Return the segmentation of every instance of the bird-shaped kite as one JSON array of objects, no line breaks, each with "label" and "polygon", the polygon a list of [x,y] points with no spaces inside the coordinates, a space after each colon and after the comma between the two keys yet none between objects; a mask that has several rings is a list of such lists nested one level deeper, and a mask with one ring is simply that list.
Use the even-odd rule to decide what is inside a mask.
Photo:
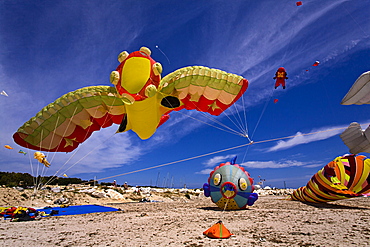
[{"label": "bird-shaped kite", "polygon": [[149,48],[143,47],[133,53],[121,52],[118,57],[119,65],[110,75],[110,80],[114,87],[106,86],[94,86],[82,88],[66,94],[44,108],[17,130],[13,137],[16,143],[29,149],[59,152],[70,152],[87,139],[93,132],[115,124],[119,124],[118,132],[132,130],[142,139],[148,139],[154,134],[158,126],[168,120],[170,111],[185,109],[206,112],[217,116],[239,99],[248,87],[248,81],[243,77],[216,69],[199,66],[190,66],[179,69],[167,75],[161,79],[162,65],[151,58],[151,52]]}]

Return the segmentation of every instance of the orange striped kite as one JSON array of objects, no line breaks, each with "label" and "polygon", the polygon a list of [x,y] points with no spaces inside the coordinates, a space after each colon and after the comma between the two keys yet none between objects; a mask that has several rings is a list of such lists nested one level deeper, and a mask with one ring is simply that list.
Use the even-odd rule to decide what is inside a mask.
[{"label": "orange striped kite", "polygon": [[370,193],[370,159],[362,155],[346,155],[338,157],[329,163],[315,174],[306,185],[295,190],[291,196],[291,199],[304,202],[320,203],[357,197]]}]

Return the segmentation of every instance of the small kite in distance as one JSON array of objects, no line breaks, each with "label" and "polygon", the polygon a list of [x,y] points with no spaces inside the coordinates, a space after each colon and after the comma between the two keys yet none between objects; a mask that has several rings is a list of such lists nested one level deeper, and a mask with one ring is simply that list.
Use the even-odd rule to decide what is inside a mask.
[{"label": "small kite in distance", "polygon": [[278,99],[274,99],[274,103],[276,104],[279,100]]},{"label": "small kite in distance", "polygon": [[0,94],[8,97],[8,95],[5,91],[1,91],[3,92],[0,92]]},{"label": "small kite in distance", "polygon": [[39,162],[43,164],[47,167],[50,167],[50,163],[46,160],[46,158],[45,154],[42,153],[37,151],[37,152],[34,153],[34,158],[38,160]]},{"label": "small kite in distance", "polygon": [[298,1],[297,3],[296,1],[296,6],[301,6],[302,5],[302,1]]},{"label": "small kite in distance", "polygon": [[22,154],[26,155],[27,153],[21,150],[20,149],[18,153],[22,153]]},{"label": "small kite in distance", "polygon": [[13,148],[12,147],[8,145],[4,145],[5,148],[10,149],[15,149]]},{"label": "small kite in distance", "polygon": [[319,61],[315,61],[315,63],[311,66],[317,66],[321,63]]},{"label": "small kite in distance", "polygon": [[273,79],[276,79],[275,85],[275,89],[279,86],[281,85],[283,88],[284,90],[286,86],[285,85],[285,80],[288,79],[286,71],[284,67],[280,67],[280,69],[279,67],[275,74],[275,78],[274,76]]}]

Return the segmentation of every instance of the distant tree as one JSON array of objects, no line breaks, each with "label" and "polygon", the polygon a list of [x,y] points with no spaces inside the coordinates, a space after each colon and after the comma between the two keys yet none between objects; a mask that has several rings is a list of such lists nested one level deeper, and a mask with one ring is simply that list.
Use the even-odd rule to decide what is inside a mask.
[{"label": "distant tree", "polygon": [[4,185],[9,187],[22,186],[24,187],[33,185],[33,178],[30,174],[26,173],[4,172],[0,172],[0,185]]},{"label": "distant tree", "polygon": [[19,186],[24,187],[33,186],[36,180],[38,184],[58,185],[62,185],[77,184],[85,183],[88,182],[79,178],[68,178],[53,176],[46,176],[44,177],[38,176],[37,179],[27,173],[4,172],[0,172],[0,185],[4,185],[8,187],[12,187]]}]

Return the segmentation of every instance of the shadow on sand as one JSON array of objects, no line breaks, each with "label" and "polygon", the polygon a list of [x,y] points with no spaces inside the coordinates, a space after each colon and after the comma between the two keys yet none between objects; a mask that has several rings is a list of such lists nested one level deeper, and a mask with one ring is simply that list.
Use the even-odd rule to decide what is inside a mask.
[{"label": "shadow on sand", "polygon": [[369,208],[360,207],[354,206],[340,205],[336,204],[324,203],[318,203],[302,202],[304,204],[318,208],[338,209],[350,209],[355,210],[353,209],[360,210],[369,210]]}]

